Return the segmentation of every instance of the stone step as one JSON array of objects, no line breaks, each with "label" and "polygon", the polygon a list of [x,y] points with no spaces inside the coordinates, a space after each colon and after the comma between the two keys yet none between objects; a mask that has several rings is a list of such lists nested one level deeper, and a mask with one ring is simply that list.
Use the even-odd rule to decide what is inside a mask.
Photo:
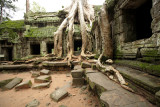
[{"label": "stone step", "polygon": [[44,68],[52,70],[60,71],[63,70],[63,71],[66,70],[70,70],[71,69],[70,65],[69,67],[67,62],[54,62],[48,61],[44,61],[42,64]]},{"label": "stone step", "polygon": [[32,65],[28,65],[22,64],[24,65],[0,65],[0,71],[5,70],[25,70],[32,69],[34,67]]},{"label": "stone step", "polygon": [[100,98],[100,100],[103,106],[112,107],[152,107],[152,104],[151,104],[146,100],[142,97],[138,95],[128,91],[124,89],[118,84],[111,80],[106,76],[100,72],[94,72],[96,71],[91,72],[91,69],[90,72],[86,73],[85,72],[88,84],[89,83],[90,88],[96,92]]},{"label": "stone step", "polygon": [[[160,90],[160,78],[147,74],[149,73],[142,72],[138,70],[127,67],[116,65],[113,66],[123,75],[123,77],[131,84],[129,84],[131,87],[132,88],[136,91],[140,91],[138,92],[141,93],[143,92],[143,95],[150,101],[154,103],[155,103],[155,93]],[[138,87],[135,87],[136,86]]]},{"label": "stone step", "polygon": [[37,83],[41,83],[50,82],[51,80],[51,76],[49,75],[43,75],[45,76],[40,76],[34,79],[34,82]]}]

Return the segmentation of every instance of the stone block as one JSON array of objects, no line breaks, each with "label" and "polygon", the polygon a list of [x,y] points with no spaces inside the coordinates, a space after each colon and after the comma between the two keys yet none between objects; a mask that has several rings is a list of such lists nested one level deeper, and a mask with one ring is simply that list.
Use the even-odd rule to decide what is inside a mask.
[{"label": "stone block", "polygon": [[50,83],[52,82],[46,82],[48,83],[44,83],[38,84],[33,86],[33,89],[38,89],[45,88],[49,88],[50,87]]},{"label": "stone block", "polygon": [[84,70],[83,69],[79,69],[77,70],[72,70],[71,73],[72,77],[75,78],[82,78],[84,75]]},{"label": "stone block", "polygon": [[47,75],[51,72],[49,70],[45,69],[44,69],[40,71],[40,75]]},{"label": "stone block", "polygon": [[23,82],[19,84],[14,88],[16,89],[22,89],[31,88],[32,84],[31,80],[29,80],[24,82]]},{"label": "stone block", "polygon": [[21,78],[14,78],[13,80],[8,83],[8,84],[4,86],[4,90],[12,89],[13,88],[18,84],[22,82],[24,80]]},{"label": "stone block", "polygon": [[91,68],[91,64],[87,62],[82,62],[81,65],[82,68]]},{"label": "stone block", "polygon": [[34,100],[27,104],[25,107],[38,107],[40,103],[38,100],[34,99]]},{"label": "stone block", "polygon": [[155,95],[157,107],[159,107],[160,105],[160,90],[158,92],[157,91]]},{"label": "stone block", "polygon": [[75,67],[74,65],[74,70],[81,69],[82,69],[81,66],[82,65],[76,65]]},{"label": "stone block", "polygon": [[43,75],[45,76],[40,76],[34,79],[34,82],[37,83],[43,83],[51,81],[51,76],[47,75]]},{"label": "stone block", "polygon": [[4,87],[4,86],[14,79],[14,78],[10,79],[2,80],[0,82],[0,88]]},{"label": "stone block", "polygon": [[72,85],[84,85],[84,83],[85,79],[83,78],[73,78],[72,83]]},{"label": "stone block", "polygon": [[40,76],[40,73],[38,72],[32,72],[32,76],[30,77],[34,78]]},{"label": "stone block", "polygon": [[96,64],[92,64],[92,68],[93,70],[97,70]]},{"label": "stone block", "polygon": [[68,96],[68,92],[65,90],[61,88],[61,89],[56,90],[52,93],[50,94],[50,98],[57,102],[61,100],[67,96]]}]

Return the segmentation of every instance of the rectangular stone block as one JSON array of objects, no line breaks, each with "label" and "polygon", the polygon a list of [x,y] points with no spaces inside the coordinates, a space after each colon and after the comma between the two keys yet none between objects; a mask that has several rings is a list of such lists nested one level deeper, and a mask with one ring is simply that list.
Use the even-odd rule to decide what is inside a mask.
[{"label": "rectangular stone block", "polygon": [[71,73],[72,77],[75,78],[82,78],[84,75],[84,70],[82,69],[78,69],[80,70],[72,70]]},{"label": "rectangular stone block", "polygon": [[85,79],[83,78],[73,78],[72,83],[72,85],[84,85],[84,83]]},{"label": "rectangular stone block", "polygon": [[43,83],[51,81],[51,76],[49,75],[43,75],[45,76],[40,76],[34,79],[34,82],[37,83]]},{"label": "rectangular stone block", "polygon": [[21,83],[23,80],[22,78],[14,78],[13,80],[6,85],[4,87],[5,90],[14,88],[17,84]]},{"label": "rectangular stone block", "polygon": [[81,65],[82,68],[91,68],[91,64],[87,62],[82,62]]}]

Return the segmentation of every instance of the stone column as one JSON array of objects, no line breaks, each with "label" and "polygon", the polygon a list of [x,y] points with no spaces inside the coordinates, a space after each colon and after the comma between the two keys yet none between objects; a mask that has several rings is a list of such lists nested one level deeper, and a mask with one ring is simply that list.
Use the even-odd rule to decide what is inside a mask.
[{"label": "stone column", "polygon": [[44,41],[41,42],[41,47],[40,52],[41,50],[41,55],[43,55],[47,54],[47,49],[46,42]]}]

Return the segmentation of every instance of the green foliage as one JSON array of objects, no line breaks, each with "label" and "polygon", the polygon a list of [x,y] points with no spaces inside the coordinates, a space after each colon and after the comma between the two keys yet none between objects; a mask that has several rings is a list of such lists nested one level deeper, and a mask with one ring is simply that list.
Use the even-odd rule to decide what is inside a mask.
[{"label": "green foliage", "polygon": [[57,27],[53,26],[47,26],[49,27],[37,28],[31,28],[26,32],[24,36],[27,37],[53,37],[54,35],[54,33],[57,29]]},{"label": "green foliage", "polygon": [[20,31],[24,29],[24,21],[20,21],[22,20],[18,21],[5,21],[1,23],[0,28],[0,38],[8,38],[9,41],[14,43],[18,41],[19,38],[18,33]]},{"label": "green foliage", "polygon": [[45,8],[40,6],[39,4],[34,1],[32,5],[34,7],[30,10],[33,12],[46,12]]}]

